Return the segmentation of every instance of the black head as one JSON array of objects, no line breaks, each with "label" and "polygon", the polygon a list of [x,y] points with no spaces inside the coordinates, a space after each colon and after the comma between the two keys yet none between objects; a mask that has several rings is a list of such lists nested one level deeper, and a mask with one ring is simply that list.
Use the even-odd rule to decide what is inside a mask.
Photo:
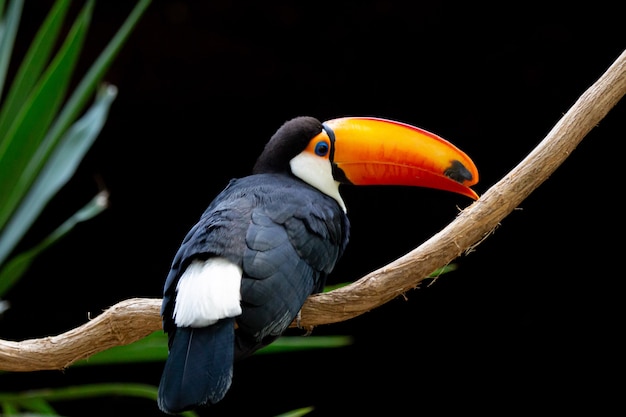
[{"label": "black head", "polygon": [[270,173],[289,172],[290,168],[289,164],[291,159],[302,152],[307,146],[311,139],[321,132],[323,127],[321,122],[313,117],[303,116],[291,119],[283,124],[272,137],[266,145],[263,151],[257,160],[253,170],[253,174]]}]

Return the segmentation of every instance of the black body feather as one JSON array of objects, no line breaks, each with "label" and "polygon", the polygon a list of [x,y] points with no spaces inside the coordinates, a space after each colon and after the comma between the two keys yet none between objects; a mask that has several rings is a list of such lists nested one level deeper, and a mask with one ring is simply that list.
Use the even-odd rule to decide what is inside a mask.
[{"label": "black body feather", "polygon": [[[230,385],[233,361],[246,357],[273,341],[283,333],[295,318],[307,297],[322,290],[327,276],[343,253],[349,238],[349,221],[336,201],[288,173],[255,174],[233,181],[217,196],[185,238],[176,254],[165,284],[162,310],[164,330],[168,333],[170,350],[159,390],[159,404],[164,412],[177,413],[204,404],[216,403],[225,395]],[[192,260],[209,258],[215,256],[223,257],[242,267],[243,275],[241,286],[242,314],[236,318],[237,331],[231,318],[205,328],[177,328],[172,317],[178,279]]]}]

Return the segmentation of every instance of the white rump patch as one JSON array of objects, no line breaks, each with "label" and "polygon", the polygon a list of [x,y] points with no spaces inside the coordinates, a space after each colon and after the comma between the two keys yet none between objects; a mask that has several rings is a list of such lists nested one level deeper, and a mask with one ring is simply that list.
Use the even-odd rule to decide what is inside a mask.
[{"label": "white rump patch", "polygon": [[240,303],[241,297],[240,290],[242,271],[240,267],[223,258],[212,258],[205,261],[194,260],[181,276],[177,286],[176,302],[173,312],[176,325],[180,327],[204,327],[214,323],[221,319],[240,315],[242,311]]}]

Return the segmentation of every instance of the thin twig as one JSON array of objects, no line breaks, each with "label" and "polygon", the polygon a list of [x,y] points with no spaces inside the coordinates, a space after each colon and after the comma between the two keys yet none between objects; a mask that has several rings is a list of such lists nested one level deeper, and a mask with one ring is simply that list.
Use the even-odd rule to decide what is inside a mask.
[{"label": "thin twig", "polygon": [[[468,250],[473,250],[512,211],[562,164],[594,126],[598,124],[626,93],[626,50],[617,59],[598,80],[585,92],[542,141],[524,160],[470,206],[464,210],[445,228],[410,253],[346,286],[329,292],[309,297],[302,309],[299,324],[305,328],[348,320],[373,309],[416,287],[433,271],[447,264]],[[77,361],[114,346],[131,343],[161,329],[160,299],[130,299],[116,304],[88,323],[58,336],[14,342],[0,340],[0,370],[13,371],[28,371],[62,369]]]}]

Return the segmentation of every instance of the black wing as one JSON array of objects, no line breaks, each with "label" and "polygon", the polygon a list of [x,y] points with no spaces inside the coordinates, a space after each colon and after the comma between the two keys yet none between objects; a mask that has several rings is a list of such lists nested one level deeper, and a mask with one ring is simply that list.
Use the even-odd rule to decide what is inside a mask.
[{"label": "black wing", "polygon": [[223,256],[243,268],[243,276],[241,288],[243,313],[238,319],[236,357],[243,357],[275,339],[288,327],[309,295],[322,290],[327,276],[343,253],[349,237],[349,221],[336,201],[295,178],[278,174],[260,174],[233,181],[211,204],[184,240],[174,259],[170,273],[165,284],[162,310],[165,331],[174,331],[172,316],[176,284],[182,272],[193,259]]}]

